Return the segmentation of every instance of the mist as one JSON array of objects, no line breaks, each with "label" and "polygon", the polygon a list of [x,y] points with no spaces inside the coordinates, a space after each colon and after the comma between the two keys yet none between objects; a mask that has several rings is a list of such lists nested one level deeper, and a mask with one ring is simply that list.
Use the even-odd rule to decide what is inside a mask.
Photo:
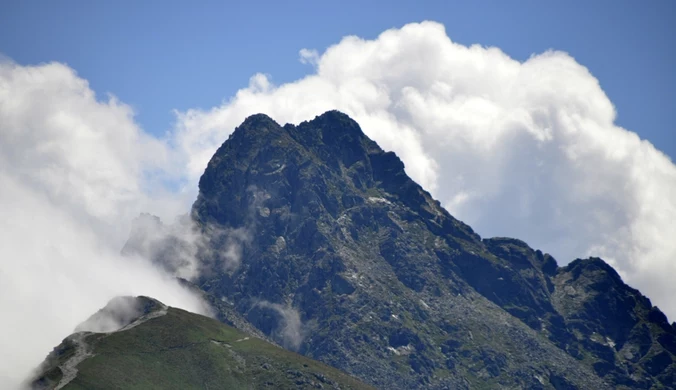
[{"label": "mist", "polygon": [[209,313],[199,298],[179,285],[174,276],[139,256],[121,256],[121,250],[129,235],[132,221],[143,210],[167,217],[186,212],[196,191],[168,191],[156,184],[167,178],[172,167],[165,158],[168,149],[163,143],[144,134],[134,123],[132,110],[111,97],[106,101],[97,100],[85,81],[79,78],[68,67],[58,64],[24,67],[8,62],[0,62],[0,306],[3,319],[0,323],[0,348],[6,358],[0,365],[0,388],[17,388],[56,346],[80,324],[115,297],[122,295],[143,295],[155,298],[166,304],[203,314]]},{"label": "mist", "polygon": [[253,305],[256,307],[271,310],[277,314],[278,318],[277,328],[272,333],[272,337],[280,342],[285,348],[298,351],[305,337],[305,329],[301,320],[299,311],[292,307],[262,300]]}]

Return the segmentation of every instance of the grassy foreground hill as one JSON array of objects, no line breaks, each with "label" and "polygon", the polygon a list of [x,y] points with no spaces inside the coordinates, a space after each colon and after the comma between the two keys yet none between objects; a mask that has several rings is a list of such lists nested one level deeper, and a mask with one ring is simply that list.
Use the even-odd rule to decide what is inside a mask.
[{"label": "grassy foreground hill", "polygon": [[138,297],[144,308],[142,315],[118,331],[106,333],[78,332],[65,339],[48,357],[36,379],[30,384],[33,389],[255,389],[261,388],[280,389],[366,389],[370,387],[336,369],[286,350],[207,317],[164,305],[150,298]]}]

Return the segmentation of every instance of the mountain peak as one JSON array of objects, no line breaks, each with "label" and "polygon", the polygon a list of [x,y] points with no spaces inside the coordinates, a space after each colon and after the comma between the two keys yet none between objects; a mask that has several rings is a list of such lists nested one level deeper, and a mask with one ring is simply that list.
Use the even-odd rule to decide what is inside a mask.
[{"label": "mountain peak", "polygon": [[[271,135],[280,135],[283,131],[282,127],[268,115],[261,113],[248,116],[234,131],[231,135],[230,139],[241,142],[245,142],[245,144],[251,142],[258,142],[268,140]],[[217,153],[215,157],[219,154]]]},{"label": "mountain peak", "polygon": [[[247,118],[214,155],[199,182],[200,191],[191,214],[205,232],[216,231],[223,233],[207,239],[203,264],[211,268],[194,281],[212,301],[224,299],[232,310],[275,342],[345,370],[381,388],[468,388],[473,387],[558,388],[613,388],[621,385],[639,389],[669,383],[676,370],[676,335],[664,316],[642,295],[624,284],[616,271],[602,259],[577,260],[561,268],[553,257],[514,238],[481,239],[470,227],[452,217],[432,196],[406,174],[404,163],[395,153],[384,151],[362,131],[358,123],[339,111],[329,111],[306,122],[281,126],[263,113]],[[227,265],[217,254],[238,258],[235,268]]]},{"label": "mountain peak", "polygon": [[84,322],[77,326],[74,332],[80,332],[84,331],[89,332],[105,333],[115,331],[125,327],[140,319],[153,313],[158,313],[166,310],[166,306],[155,299],[143,296],[134,297],[130,296],[119,296],[110,300],[106,306],[91,316]]},{"label": "mountain peak", "polygon": [[356,123],[356,122],[346,114],[338,110],[333,109],[335,110],[329,110],[324,113],[317,116],[316,116],[314,120],[320,119],[337,120],[347,120]]},{"label": "mountain peak", "polygon": [[[219,149],[212,158],[199,183],[200,193],[194,208],[200,221],[213,220],[231,226],[241,226],[249,214],[249,205],[254,203],[253,194],[246,194],[255,187],[265,191],[272,202],[296,202],[297,193],[311,189],[326,211],[334,216],[339,210],[363,203],[374,195],[380,198],[400,201],[443,229],[454,229],[467,240],[480,240],[469,227],[451,217],[431,195],[406,175],[404,164],[395,153],[384,151],[364,133],[358,123],[340,111],[331,110],[296,126],[289,124],[282,127],[265,114],[259,114],[248,117]],[[222,210],[229,210],[229,215],[222,214]]]},{"label": "mountain peak", "polygon": [[571,262],[564,268],[566,272],[571,272],[574,278],[578,278],[582,275],[589,277],[594,274],[596,274],[601,278],[608,278],[614,282],[624,284],[621,277],[613,267],[601,258],[595,257],[590,257],[586,259],[577,259]]},{"label": "mountain peak", "polygon": [[320,126],[323,124],[328,125],[333,128],[339,128],[343,130],[343,131],[352,129],[353,130],[357,130],[360,134],[365,136],[361,130],[359,124],[346,114],[340,111],[336,110],[331,110],[317,116],[312,120],[308,122],[311,123],[315,126]]},{"label": "mountain peak", "polygon": [[280,127],[280,125],[269,116],[263,113],[254,114],[247,117],[239,127],[242,128],[259,128],[263,127],[274,128]]}]

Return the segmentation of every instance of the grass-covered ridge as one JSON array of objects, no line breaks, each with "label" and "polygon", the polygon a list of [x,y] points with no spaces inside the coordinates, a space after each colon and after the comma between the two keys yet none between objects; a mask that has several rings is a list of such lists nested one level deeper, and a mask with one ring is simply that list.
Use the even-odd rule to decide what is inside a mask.
[{"label": "grass-covered ridge", "polygon": [[[237,389],[264,388],[277,389],[318,388],[365,389],[370,387],[335,369],[246,334],[213,319],[170,307],[164,315],[152,318],[132,328],[111,333],[86,333],[83,340],[89,356],[77,365],[77,375],[62,389]],[[35,388],[55,388],[64,376],[60,369],[73,354],[73,343],[70,337],[59,348],[65,352],[53,360],[42,376],[34,382]]]}]

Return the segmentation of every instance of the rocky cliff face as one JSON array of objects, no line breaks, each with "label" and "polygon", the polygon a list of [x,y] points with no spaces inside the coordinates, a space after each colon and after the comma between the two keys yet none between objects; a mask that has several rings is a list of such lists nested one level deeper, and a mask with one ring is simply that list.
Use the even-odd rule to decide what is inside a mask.
[{"label": "rocky cliff face", "polygon": [[216,229],[224,233],[210,240],[200,259],[208,268],[193,282],[215,301],[221,301],[279,344],[348,372],[380,388],[613,388],[672,388],[676,382],[676,329],[648,299],[623,283],[615,271],[600,259],[577,260],[561,268],[552,257],[517,240],[505,238],[481,239],[470,227],[454,218],[405,173],[402,161],[393,153],[383,151],[347,116],[333,110],[302,124],[280,126],[264,114],[248,117],[213,156],[199,183],[200,191],[191,215],[203,234]]}]

